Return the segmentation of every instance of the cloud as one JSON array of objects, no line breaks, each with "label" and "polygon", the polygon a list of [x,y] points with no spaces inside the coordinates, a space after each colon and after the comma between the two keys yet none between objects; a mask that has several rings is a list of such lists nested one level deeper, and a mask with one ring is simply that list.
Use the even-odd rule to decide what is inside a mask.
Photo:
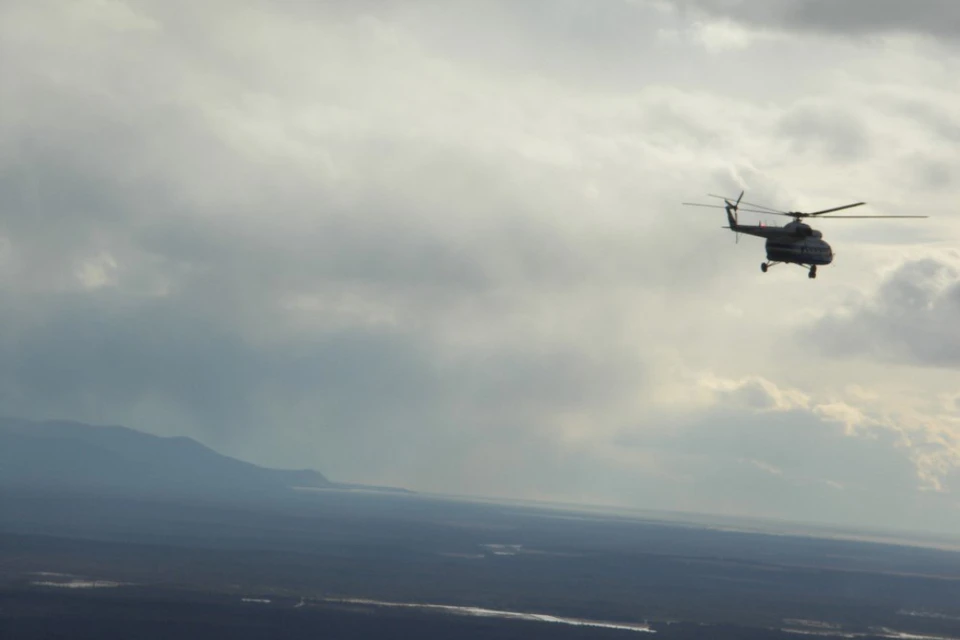
[{"label": "cloud", "polygon": [[789,30],[809,30],[832,34],[864,35],[874,33],[918,33],[949,39],[960,37],[960,7],[950,0],[921,0],[907,4],[893,0],[848,0],[844,2],[833,2],[829,0],[677,0],[676,5],[682,8],[696,8],[711,14],[734,18],[749,23],[783,28]]},{"label": "cloud", "polygon": [[858,296],[840,308],[826,314],[803,334],[805,339],[824,353],[836,357],[865,356],[884,362],[897,362],[915,365],[953,368],[960,363],[960,338],[955,330],[960,322],[960,262],[957,255],[952,253],[906,261],[886,275],[874,291],[865,296]]},{"label": "cloud", "polygon": [[855,161],[864,157],[871,151],[867,128],[859,118],[844,109],[830,106],[807,103],[799,105],[784,115],[780,123],[780,131],[791,138],[793,149],[799,154],[811,149],[820,150],[821,155],[840,161]]},{"label": "cloud", "polygon": [[[641,426],[619,432],[616,443],[626,450],[643,452],[645,460],[656,460],[656,468],[665,467],[687,482],[659,482],[656,487],[672,500],[699,510],[714,508],[736,513],[749,512],[748,504],[760,499],[765,512],[788,518],[801,512],[804,518],[883,527],[884,517],[874,510],[882,504],[899,513],[910,513],[924,522],[918,526],[950,531],[959,523],[960,514],[944,515],[944,510],[953,511],[950,495],[960,471],[960,444],[955,423],[936,415],[914,416],[912,420],[886,414],[880,405],[852,395],[844,400],[813,397],[760,379],[734,380],[705,375],[701,387],[710,390],[707,403],[687,405],[687,409],[661,416],[656,430]],[[942,516],[950,521],[936,522]]]},{"label": "cloud", "polygon": [[[863,286],[890,260],[890,246],[918,239],[898,232],[834,229],[846,261],[811,284],[800,271],[760,275],[761,245],[721,230],[722,211],[681,209],[679,203],[705,192],[748,190],[749,198],[772,206],[807,209],[867,193],[879,213],[913,202],[917,185],[938,185],[915,206],[948,212],[952,91],[950,68],[898,45],[858,52],[844,41],[811,44],[803,32],[784,38],[733,19],[688,20],[663,3],[451,2],[425,7],[379,3],[141,2],[2,3],[0,54],[13,71],[0,96],[0,401],[6,413],[126,424],[158,433],[191,435],[232,454],[275,466],[316,466],[335,479],[393,483],[420,489],[699,507],[720,504],[758,513],[800,501],[795,515],[827,517],[815,504],[874,476],[886,477],[871,496],[874,519],[890,518],[880,498],[887,490],[913,493],[920,459],[929,483],[951,490],[951,426],[942,419],[903,449],[897,424],[861,397],[829,398],[830,356],[789,352],[796,327]],[[825,453],[833,446],[851,457],[847,471]],[[624,449],[617,440],[626,431],[638,444]]]},{"label": "cloud", "polygon": [[772,382],[757,376],[751,376],[738,380],[721,378],[713,375],[700,377],[698,384],[700,388],[708,391],[711,401],[722,405],[763,412],[772,411],[784,411],[809,407],[810,398],[796,389],[782,389]]}]

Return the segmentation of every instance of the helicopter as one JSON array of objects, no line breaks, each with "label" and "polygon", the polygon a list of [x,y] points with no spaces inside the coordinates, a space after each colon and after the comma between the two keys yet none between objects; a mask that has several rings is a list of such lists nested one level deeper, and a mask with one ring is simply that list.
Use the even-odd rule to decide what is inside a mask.
[{"label": "helicopter", "polygon": [[[820,216],[827,218],[864,219],[879,218],[925,218],[929,216],[907,215],[879,216],[825,216],[825,214],[861,206],[867,203],[859,202],[813,212],[789,212],[741,201],[745,191],[741,191],[740,196],[732,203],[729,198],[711,194],[707,196],[724,200],[724,206],[716,205],[684,202],[683,205],[725,209],[729,225],[721,228],[729,229],[736,233],[738,242],[740,233],[765,238],[766,260],[761,265],[762,272],[766,273],[770,267],[779,264],[794,264],[808,269],[808,278],[816,278],[818,266],[825,266],[832,263],[834,256],[831,246],[822,239],[822,233],[800,220],[807,218],[816,218]],[[754,213],[792,217],[792,221],[783,226],[751,225],[738,224],[738,213],[741,202],[749,207],[741,210]]]}]

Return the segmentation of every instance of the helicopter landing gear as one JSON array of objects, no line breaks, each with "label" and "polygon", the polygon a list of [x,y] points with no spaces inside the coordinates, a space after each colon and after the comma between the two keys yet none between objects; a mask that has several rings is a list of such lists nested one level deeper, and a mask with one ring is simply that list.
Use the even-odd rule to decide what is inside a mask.
[{"label": "helicopter landing gear", "polygon": [[812,279],[816,278],[817,268],[816,270],[816,265],[812,265],[809,270],[808,276],[811,280]]},{"label": "helicopter landing gear", "polygon": [[765,262],[761,263],[761,272],[766,273],[770,267],[775,266],[773,265],[780,264],[777,262]]}]

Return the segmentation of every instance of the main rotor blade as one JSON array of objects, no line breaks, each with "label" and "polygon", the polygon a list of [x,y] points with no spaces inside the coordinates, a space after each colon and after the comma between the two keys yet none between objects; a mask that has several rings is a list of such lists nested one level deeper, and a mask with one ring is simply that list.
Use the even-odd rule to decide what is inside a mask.
[{"label": "main rotor blade", "polygon": [[[744,201],[741,201],[741,203],[756,208],[768,210],[769,212],[782,213],[787,213],[782,211],[771,208],[764,205],[761,205]],[[729,200],[729,198],[713,194],[708,194],[708,197],[721,198],[719,199]]]},{"label": "main rotor blade", "polygon": [[880,215],[874,216],[870,215],[862,216],[851,216],[841,215],[839,216],[823,216],[823,219],[866,219],[889,218],[929,218],[929,216],[909,215]]},{"label": "main rotor blade", "polygon": [[827,213],[846,209],[860,206],[866,204],[865,202],[859,202],[857,203],[851,204],[833,208],[823,210],[815,212],[811,212],[804,215],[811,216],[818,216]]},{"label": "main rotor blade", "polygon": [[[695,206],[708,208],[712,208],[725,209],[725,206],[704,204],[698,203],[689,203],[683,202],[682,205],[691,206]],[[736,209],[740,212],[748,212],[764,214],[770,214],[775,212],[756,210],[758,209],[741,208]],[[786,214],[778,214],[781,215],[788,215]]]}]

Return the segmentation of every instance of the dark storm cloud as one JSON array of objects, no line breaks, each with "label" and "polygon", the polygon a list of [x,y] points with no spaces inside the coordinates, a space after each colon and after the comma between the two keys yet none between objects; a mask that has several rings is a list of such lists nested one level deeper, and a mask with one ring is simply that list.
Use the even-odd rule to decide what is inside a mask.
[{"label": "dark storm cloud", "polygon": [[[370,127],[324,133],[287,124],[283,112],[257,113],[252,96],[267,89],[281,96],[303,89],[296,77],[272,76],[270,48],[242,46],[230,26],[263,26],[262,37],[284,36],[294,27],[267,3],[248,5],[138,2],[128,5],[142,14],[114,16],[106,29],[102,12],[124,6],[77,5],[72,22],[54,20],[30,2],[6,7],[3,48],[20,73],[2,85],[4,154],[0,174],[0,235],[3,239],[2,400],[6,413],[127,423],[135,427],[191,433],[219,445],[241,440],[288,460],[292,432],[318,446],[337,445],[343,454],[327,468],[334,474],[405,463],[467,414],[475,426],[527,428],[547,406],[595,402],[635,377],[585,354],[585,346],[541,339],[531,324],[501,342],[499,322],[516,319],[546,291],[580,286],[598,273],[595,259],[533,212],[545,204],[576,214],[552,172],[509,152],[473,149],[460,133],[439,144],[383,117],[347,74],[320,76],[335,86],[292,101],[304,109],[346,101],[367,110]],[[363,15],[304,3],[285,8],[309,12],[314,27],[355,27]],[[112,262],[108,283],[80,283],[76,273],[106,254]],[[477,342],[474,347],[448,346],[462,334]],[[324,464],[306,452],[294,464]],[[334,71],[340,63],[319,59],[320,68]],[[144,21],[153,27],[131,32],[127,25]]]},{"label": "dark storm cloud", "polygon": [[867,356],[884,361],[944,367],[960,366],[960,334],[956,329],[960,324],[960,272],[955,263],[931,258],[907,262],[887,277],[874,292],[827,315],[804,332],[804,338],[826,354],[834,356]]},{"label": "dark storm cloud", "polygon": [[161,304],[144,303],[109,295],[86,295],[42,297],[4,296],[3,324],[14,338],[3,343],[3,405],[26,413],[41,412],[48,415],[70,415],[70,411],[100,417],[112,407],[131,407],[151,394],[163,403],[175,403],[213,430],[224,428],[250,410],[249,390],[264,373],[267,364],[224,326],[213,326],[201,317],[191,317],[190,311],[175,312]]},{"label": "dark storm cloud", "polygon": [[[556,193],[553,175],[504,155],[479,153],[453,142],[442,146],[393,132],[330,136],[316,141],[333,159],[338,175],[330,178],[321,164],[274,155],[269,141],[263,149],[241,147],[226,133],[206,101],[222,106],[238,97],[193,96],[162,71],[186,59],[183,75],[204,78],[212,64],[210,49],[180,50],[174,57],[151,58],[152,37],[183,39],[194,47],[205,44],[174,28],[184,16],[170,15],[162,35],[148,37],[135,59],[160,74],[133,86],[108,76],[90,79],[95,92],[79,84],[53,81],[40,66],[26,66],[19,89],[5,95],[10,105],[29,117],[6,131],[12,153],[0,173],[0,230],[9,246],[10,290],[4,297],[3,401],[9,413],[113,421],[140,427],[186,431],[218,444],[247,438],[282,451],[284,438],[254,434],[265,427],[309,430],[314,443],[332,442],[355,452],[359,443],[379,441],[404,424],[403,435],[370,447],[369,467],[402,460],[403,451],[428,450],[432,440],[463,413],[484,413],[509,399],[487,427],[498,423],[524,428],[545,406],[604,398],[608,388],[620,388],[619,373],[583,354],[584,347],[540,344],[537,337],[448,353],[443,343],[458,321],[462,332],[489,330],[537,297],[539,289],[575,287],[596,270],[594,257],[577,249],[572,238],[531,217],[530,188]],[[82,291],[73,273],[105,251],[117,262],[109,286]],[[307,298],[307,309],[292,321],[286,305],[292,300]],[[85,57],[102,61],[110,55],[99,48]],[[343,314],[338,305],[359,304],[360,310]],[[367,314],[388,316],[369,324]]]},{"label": "dark storm cloud", "polygon": [[481,350],[445,349],[417,328],[347,326],[315,331],[304,337],[274,332],[266,345],[250,339],[244,330],[178,296],[138,300],[105,292],[47,298],[4,296],[0,323],[4,328],[0,351],[0,404],[7,413],[40,417],[72,416],[95,422],[123,422],[161,432],[190,433],[218,447],[252,439],[261,455],[279,455],[289,447],[289,439],[305,437],[310,445],[282,456],[293,465],[320,465],[334,475],[384,478],[438,475],[418,468],[457,471],[437,461],[437,455],[469,465],[512,448],[516,456],[530,455],[529,444],[547,457],[551,436],[541,426],[546,415],[601,406],[607,396],[638,380],[636,370],[620,371],[567,345],[485,347]]},{"label": "dark storm cloud", "polygon": [[831,34],[856,36],[877,33],[919,33],[946,39],[960,38],[960,5],[952,0],[917,0],[906,2],[893,0],[675,0],[677,7],[699,9],[717,17],[725,17],[751,24],[796,30],[808,30]]}]

